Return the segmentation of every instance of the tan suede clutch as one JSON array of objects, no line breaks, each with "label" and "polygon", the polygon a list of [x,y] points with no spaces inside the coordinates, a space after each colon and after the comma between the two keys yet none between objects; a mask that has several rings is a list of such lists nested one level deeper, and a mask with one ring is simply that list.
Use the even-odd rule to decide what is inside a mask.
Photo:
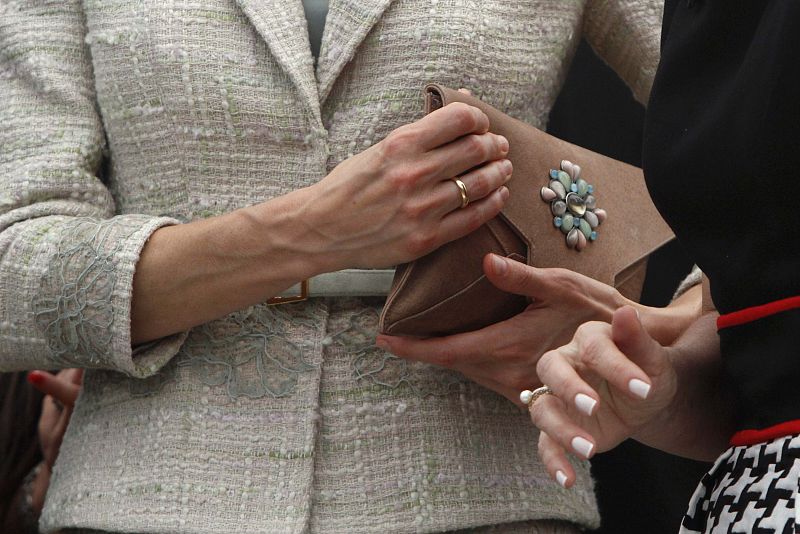
[{"label": "tan suede clutch", "polygon": [[510,144],[509,158],[513,164],[513,176],[507,185],[511,193],[503,212],[473,233],[443,246],[428,255],[398,268],[380,319],[380,330],[387,334],[423,337],[444,335],[478,329],[513,316],[523,310],[530,301],[526,297],[505,293],[493,286],[483,274],[482,259],[489,251],[539,267],[559,267],[578,272],[613,286],[628,298],[639,300],[648,255],[673,238],[672,232],[660,216],[649,197],[641,170],[561,140],[513,118],[471,96],[434,84],[425,88],[427,113],[453,102],[464,102],[479,108],[489,116],[492,132],[505,136]]}]

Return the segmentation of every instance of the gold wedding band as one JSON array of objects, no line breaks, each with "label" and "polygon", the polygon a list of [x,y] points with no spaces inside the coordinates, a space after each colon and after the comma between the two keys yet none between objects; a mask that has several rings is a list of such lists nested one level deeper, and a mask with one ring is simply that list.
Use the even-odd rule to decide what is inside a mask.
[{"label": "gold wedding band", "polygon": [[455,183],[459,190],[461,201],[460,209],[464,209],[470,202],[466,186],[459,178],[454,178],[451,180]]},{"label": "gold wedding band", "polygon": [[548,386],[544,385],[532,391],[530,390],[525,390],[520,393],[520,399],[522,403],[530,407],[532,406],[539,397],[546,395],[552,395],[553,392]]}]

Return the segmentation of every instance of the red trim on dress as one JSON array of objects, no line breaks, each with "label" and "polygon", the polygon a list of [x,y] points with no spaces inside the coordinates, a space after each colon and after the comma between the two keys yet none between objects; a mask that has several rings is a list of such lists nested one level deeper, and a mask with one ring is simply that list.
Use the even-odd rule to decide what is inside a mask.
[{"label": "red trim on dress", "polygon": [[720,315],[717,319],[717,330],[725,328],[742,325],[765,317],[796,308],[800,308],[800,296],[796,296],[760,305],[742,309],[728,314]]},{"label": "red trim on dress", "polygon": [[734,446],[751,445],[790,435],[800,434],[800,419],[780,423],[764,429],[756,430],[744,430],[736,432],[730,439],[730,445]]}]

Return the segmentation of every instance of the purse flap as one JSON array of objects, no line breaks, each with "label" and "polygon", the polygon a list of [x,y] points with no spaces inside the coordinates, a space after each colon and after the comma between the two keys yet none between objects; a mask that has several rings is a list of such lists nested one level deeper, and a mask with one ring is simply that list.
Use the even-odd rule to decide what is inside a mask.
[{"label": "purse flap", "polygon": [[[490,121],[490,131],[508,138],[510,149],[508,156],[514,167],[512,179],[506,184],[511,193],[501,216],[507,220],[528,246],[528,264],[539,267],[559,267],[579,272],[613,286],[623,283],[626,269],[672,239],[674,235],[650,199],[641,169],[615,160],[559,139],[521,121],[514,119],[472,96],[433,83],[425,88],[427,113],[453,102],[464,102],[485,111]],[[560,170],[561,160],[567,160],[581,167],[580,178],[592,185],[597,208],[604,209],[608,217],[595,229],[597,238],[580,251],[567,245],[565,233],[555,224],[550,202],[543,201],[540,191],[551,183],[550,170]]]}]

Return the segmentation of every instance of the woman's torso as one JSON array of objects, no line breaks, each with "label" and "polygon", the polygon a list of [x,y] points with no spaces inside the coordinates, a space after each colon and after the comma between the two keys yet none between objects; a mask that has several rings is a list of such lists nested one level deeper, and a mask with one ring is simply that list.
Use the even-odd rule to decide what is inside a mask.
[{"label": "woman's torso", "polygon": [[[42,521],[47,528],[68,526],[135,531],[248,532],[399,532],[432,531],[549,517],[593,525],[598,521],[588,470],[582,465],[578,486],[567,492],[552,484],[535,455],[536,432],[524,413],[507,401],[451,372],[393,358],[372,346],[381,299],[315,299],[305,303],[276,307],[256,306],[192,330],[177,356],[155,376],[140,381],[107,371],[87,372],[82,395],[65,440]],[[107,179],[121,213],[165,214],[185,221],[216,215],[287,193],[318,181],[340,161],[381,140],[393,128],[422,117],[421,88],[429,81],[468,88],[489,103],[522,120],[543,128],[582,30],[586,4],[581,0],[488,1],[331,1],[316,69],[311,55],[300,1],[101,2],[86,0],[84,6],[98,102],[108,141],[111,163]],[[659,2],[617,2],[636,6],[646,35],[658,36]],[[633,76],[648,79],[656,58],[650,57]]]}]

